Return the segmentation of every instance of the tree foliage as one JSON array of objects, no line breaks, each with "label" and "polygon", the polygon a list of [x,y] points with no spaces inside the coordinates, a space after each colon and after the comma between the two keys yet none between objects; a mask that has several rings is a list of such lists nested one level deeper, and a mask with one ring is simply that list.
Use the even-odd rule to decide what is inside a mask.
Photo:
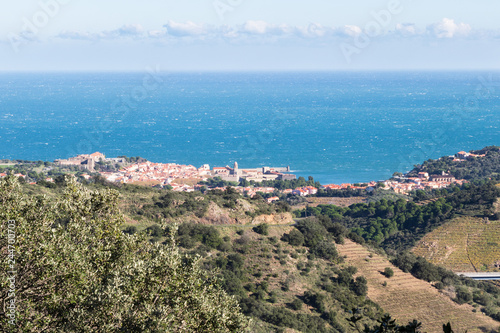
[{"label": "tree foliage", "polygon": [[[10,220],[14,220],[16,225],[15,266],[17,272],[15,276],[17,319],[14,326],[8,323],[4,305],[0,310],[0,331],[45,332],[153,332],[161,331],[226,332],[243,331],[247,325],[247,319],[240,313],[237,301],[223,291],[219,279],[199,268],[199,258],[190,259],[180,254],[172,235],[168,245],[148,242],[143,234],[127,235],[120,230],[124,218],[117,213],[118,193],[108,189],[91,191],[69,179],[62,199],[33,198],[22,194],[17,180],[11,177],[0,180],[1,253],[7,253],[7,235],[5,224]],[[0,270],[0,294],[5,306],[8,298],[8,272],[7,261],[2,260]]]}]

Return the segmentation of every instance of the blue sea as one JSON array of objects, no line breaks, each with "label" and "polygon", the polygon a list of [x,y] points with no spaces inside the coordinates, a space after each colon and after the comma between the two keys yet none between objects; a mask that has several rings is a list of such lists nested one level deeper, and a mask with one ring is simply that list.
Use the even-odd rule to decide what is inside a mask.
[{"label": "blue sea", "polygon": [[236,160],[241,168],[264,166],[290,166],[298,176],[312,176],[323,183],[357,182],[387,179],[396,171],[404,172],[427,159],[492,145],[500,145],[500,72],[301,72],[279,73],[272,72],[182,73],[145,71],[141,73],[0,73],[0,158],[50,161],[79,154],[99,151],[111,158],[122,155],[143,157],[155,162],[218,166],[232,165]]}]

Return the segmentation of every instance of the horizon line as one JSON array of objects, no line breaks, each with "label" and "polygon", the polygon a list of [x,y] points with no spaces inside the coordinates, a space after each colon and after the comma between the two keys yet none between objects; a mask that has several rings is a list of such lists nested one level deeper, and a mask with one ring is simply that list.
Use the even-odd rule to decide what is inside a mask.
[{"label": "horizon line", "polygon": [[[413,69],[407,68],[409,69],[249,69],[219,69],[215,70],[209,69],[189,69],[177,70],[163,69],[156,71],[159,73],[302,73],[306,72],[313,73],[325,73],[346,72],[350,73],[361,72],[500,72],[500,68],[481,69],[466,69],[462,68],[452,69],[433,69],[429,68],[417,69]],[[0,69],[0,74],[9,73],[21,73],[25,74],[34,73],[143,73],[146,69],[44,69],[20,70]]]}]

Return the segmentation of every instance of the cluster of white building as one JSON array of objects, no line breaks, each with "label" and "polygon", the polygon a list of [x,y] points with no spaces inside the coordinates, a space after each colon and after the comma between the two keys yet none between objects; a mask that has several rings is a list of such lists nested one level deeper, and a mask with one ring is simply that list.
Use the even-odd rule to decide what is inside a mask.
[{"label": "cluster of white building", "polygon": [[[209,165],[205,164],[199,168],[189,165],[181,165],[173,163],[154,163],[147,161],[139,163],[130,164],[115,172],[99,172],[102,176],[110,182],[130,183],[149,185],[171,186],[174,191],[180,191],[189,192],[202,189],[203,185],[188,185],[183,183],[194,184],[212,177],[219,177],[227,181],[238,181],[242,179],[258,181],[275,179],[289,180],[296,179],[295,175],[289,173],[290,167],[271,168],[267,167],[252,169],[239,169],[238,164],[234,162],[234,167],[216,167],[211,170]],[[453,184],[461,185],[467,181],[460,180],[449,174],[431,175],[425,172],[420,172],[417,177],[400,176],[383,182],[382,189],[393,190],[397,193],[404,194],[417,190],[444,188]],[[235,190],[240,193],[252,197],[258,193],[271,194],[276,192],[301,196],[315,195],[319,189],[313,186],[309,186],[279,191],[272,187],[244,187],[236,186]],[[107,159],[104,154],[97,152],[92,154],[78,156],[64,160],[55,160],[58,165],[79,165],[90,170],[94,169],[95,163],[102,161],[109,161],[126,164],[125,159]],[[377,187],[379,183],[372,181],[365,184],[331,184],[323,185],[320,189],[327,190],[363,189],[368,191]],[[453,156],[454,161],[464,161],[471,158],[477,158],[486,156],[462,151]],[[275,196],[268,199],[269,202],[277,201],[279,197]],[[5,173],[0,173],[0,179],[8,175]],[[17,174],[14,176],[26,178],[26,175]],[[46,181],[53,182],[53,178],[47,178]],[[90,175],[84,174],[85,178],[89,179]],[[214,188],[222,191],[226,188]]]},{"label": "cluster of white building", "polygon": [[403,176],[394,181],[384,181],[385,189],[391,189],[398,193],[402,194],[406,194],[409,192],[417,190],[434,189],[438,189],[447,187],[453,184],[462,185],[468,181],[461,179],[456,179],[454,176],[444,173],[440,175],[430,175],[426,172],[420,172],[417,177],[407,177]]},{"label": "cluster of white building", "polygon": [[[133,183],[139,183],[154,185],[170,185],[175,188],[177,188],[181,185],[175,183],[175,179],[187,179],[206,180],[211,174],[210,167],[206,164],[199,168],[197,168],[191,165],[182,165],[171,163],[164,164],[162,163],[154,163],[147,161],[149,162],[136,163],[123,168],[116,172],[101,172],[100,174],[110,182]],[[183,190],[187,190],[189,188],[183,188]]]},{"label": "cluster of white building", "polygon": [[219,177],[223,180],[228,181],[233,181],[238,182],[243,179],[250,181],[261,182],[267,180],[293,180],[297,178],[294,174],[290,174],[290,166],[284,167],[265,167],[249,169],[240,169],[237,162],[235,162],[232,168],[228,166],[222,167],[214,167],[213,171],[213,175]]},{"label": "cluster of white building", "polygon": [[459,151],[454,157],[453,155],[454,159],[453,161],[457,162],[464,161],[468,159],[475,158],[479,158],[487,156],[484,154],[478,154],[468,153],[464,151]]}]

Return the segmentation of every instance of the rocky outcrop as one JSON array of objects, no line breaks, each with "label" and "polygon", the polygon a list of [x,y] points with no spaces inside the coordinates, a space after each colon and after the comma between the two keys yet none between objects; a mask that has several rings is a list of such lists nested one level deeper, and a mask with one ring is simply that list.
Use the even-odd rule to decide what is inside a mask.
[{"label": "rocky outcrop", "polygon": [[278,214],[261,215],[256,217],[252,220],[251,224],[258,224],[262,223],[273,224],[282,224],[280,225],[289,224],[293,224],[294,222],[292,215],[289,213],[276,213]]}]

